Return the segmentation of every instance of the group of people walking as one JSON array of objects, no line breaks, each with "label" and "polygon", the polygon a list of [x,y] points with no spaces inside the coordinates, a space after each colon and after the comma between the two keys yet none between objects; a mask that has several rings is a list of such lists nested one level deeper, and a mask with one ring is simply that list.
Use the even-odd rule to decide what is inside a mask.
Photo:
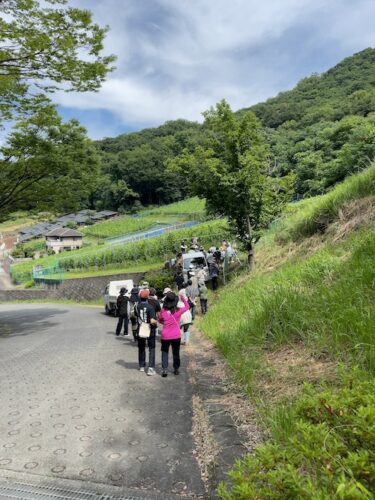
[{"label": "group of people walking", "polygon": [[[202,295],[201,302],[201,310],[204,314],[207,310],[207,289],[203,281],[200,292],[191,281],[181,286],[177,294],[169,288],[164,288],[163,297],[159,302],[155,289],[144,285],[140,287],[135,287],[130,291],[125,288],[121,288],[117,301],[118,322],[116,329],[116,336],[120,336],[122,329],[125,336],[129,336],[129,323],[130,323],[134,341],[138,343],[138,354],[139,370],[150,376],[155,375],[155,358],[156,340],[159,328],[161,332],[161,349],[162,377],[168,377],[169,352],[171,347],[173,359],[173,373],[178,376],[180,367],[180,345],[189,343],[189,328],[194,319],[196,310],[196,298]],[[149,359],[146,373],[146,343],[149,351]]]}]

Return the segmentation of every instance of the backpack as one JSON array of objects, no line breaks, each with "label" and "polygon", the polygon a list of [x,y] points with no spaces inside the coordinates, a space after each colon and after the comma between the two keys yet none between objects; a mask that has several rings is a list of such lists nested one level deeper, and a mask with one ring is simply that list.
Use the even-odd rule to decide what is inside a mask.
[{"label": "backpack", "polygon": [[136,303],[130,300],[129,299],[128,305],[129,303],[129,318],[133,319],[137,316],[136,315],[135,311]]},{"label": "backpack", "polygon": [[[150,337],[151,327],[150,323],[147,322],[147,309],[143,308],[139,308],[139,304],[135,305],[134,309],[136,309],[136,315],[138,320],[139,328],[138,334],[139,338],[148,338]],[[145,319],[145,314],[146,316],[146,322]]]}]

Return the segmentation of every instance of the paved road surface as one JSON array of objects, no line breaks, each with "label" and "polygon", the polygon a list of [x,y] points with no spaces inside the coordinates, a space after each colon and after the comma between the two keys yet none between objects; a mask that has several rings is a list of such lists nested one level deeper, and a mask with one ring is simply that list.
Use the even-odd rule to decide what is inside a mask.
[{"label": "paved road surface", "polygon": [[[130,340],[113,336],[116,319],[104,315],[99,308],[59,305],[11,304],[0,306],[0,474],[7,470],[15,479],[25,477],[48,484],[49,479],[54,478],[84,481],[132,489],[143,488],[150,492],[158,491],[157,498],[166,498],[173,493],[184,493],[192,496],[202,494],[203,489],[197,464],[192,454],[193,443],[191,433],[191,392],[185,372],[176,377],[172,373],[165,379],[159,376],[149,377],[137,370],[137,348]],[[157,344],[157,359],[160,364],[160,344]]]}]

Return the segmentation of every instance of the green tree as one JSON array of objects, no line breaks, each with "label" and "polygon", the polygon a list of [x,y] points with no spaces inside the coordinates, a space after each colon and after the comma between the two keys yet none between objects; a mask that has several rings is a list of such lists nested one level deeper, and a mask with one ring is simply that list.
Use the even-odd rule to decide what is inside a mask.
[{"label": "green tree", "polygon": [[269,147],[264,143],[260,122],[252,112],[245,113],[239,118],[232,112],[229,105],[223,100],[204,114],[205,120],[204,124],[207,134],[206,147],[198,146],[192,154],[187,151],[168,162],[169,168],[184,174],[188,177],[192,191],[199,196],[206,198],[206,204],[209,211],[228,217],[238,238],[243,242],[248,254],[248,264],[251,269],[254,257],[253,245],[260,237],[261,230],[266,227],[281,210],[286,201],[290,200],[294,176],[272,177]]},{"label": "green tree", "polygon": [[108,176],[101,175],[98,180],[97,188],[93,196],[95,206],[99,209],[107,209],[118,210],[122,212],[126,212],[132,209],[134,205],[139,205],[139,194],[132,190],[125,181],[121,179],[112,183]]},{"label": "green tree", "polygon": [[40,103],[36,112],[27,118],[19,118],[13,132],[9,136],[7,143],[0,150],[0,191],[0,215],[4,218],[6,214],[19,208],[28,209],[67,211],[77,209],[87,200],[90,193],[94,188],[99,166],[99,159],[96,149],[86,135],[85,129],[75,120],[64,123],[53,106],[47,100],[44,104]]},{"label": "green tree", "polygon": [[1,0],[0,11],[4,14],[0,21],[0,95],[1,99],[0,112],[6,118],[10,118],[14,112],[19,110],[19,105],[27,103],[27,96],[37,88],[42,89],[46,92],[51,92],[59,88],[69,91],[90,91],[98,89],[112,67],[114,56],[102,56],[103,41],[108,28],[102,28],[93,22],[90,11],[67,6],[67,0],[45,0],[42,5],[36,0]]}]

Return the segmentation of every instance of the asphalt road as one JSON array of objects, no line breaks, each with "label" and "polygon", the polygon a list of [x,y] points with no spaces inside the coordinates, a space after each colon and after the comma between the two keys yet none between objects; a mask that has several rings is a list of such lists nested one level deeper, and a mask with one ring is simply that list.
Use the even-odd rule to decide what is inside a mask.
[{"label": "asphalt road", "polygon": [[44,484],[55,478],[61,480],[80,480],[91,484],[110,485],[136,491],[140,488],[164,499],[173,494],[198,495],[203,493],[199,470],[193,455],[193,439],[191,433],[191,392],[186,373],[186,361],[183,357],[181,375],[164,378],[160,377],[160,344],[157,345],[157,376],[151,377],[138,371],[137,347],[130,339],[114,336],[115,318],[105,316],[99,308],[45,304],[5,304],[0,306],[0,471],[3,476],[8,471],[12,478],[29,478]]}]

